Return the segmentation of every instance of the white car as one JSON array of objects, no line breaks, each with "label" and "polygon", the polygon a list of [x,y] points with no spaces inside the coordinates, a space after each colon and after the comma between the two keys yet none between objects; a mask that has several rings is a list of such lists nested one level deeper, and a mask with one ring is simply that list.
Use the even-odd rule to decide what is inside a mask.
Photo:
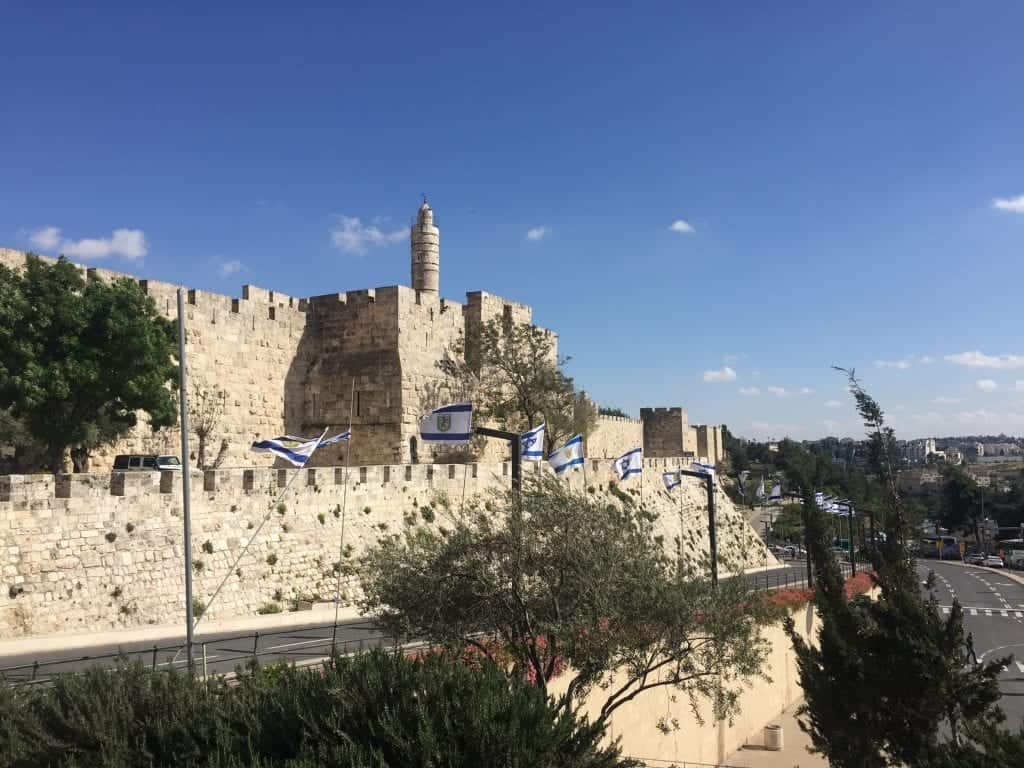
[{"label": "white car", "polygon": [[984,564],[985,556],[979,553],[970,553],[965,555],[963,559],[966,564],[971,565],[980,565]]},{"label": "white car", "polygon": [[1000,557],[993,555],[986,556],[982,565],[986,566],[986,567],[1003,568],[1004,564],[1003,560]]}]

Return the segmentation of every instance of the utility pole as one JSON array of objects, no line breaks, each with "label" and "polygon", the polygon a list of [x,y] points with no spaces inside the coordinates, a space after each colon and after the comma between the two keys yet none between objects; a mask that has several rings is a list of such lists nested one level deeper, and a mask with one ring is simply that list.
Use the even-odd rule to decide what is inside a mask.
[{"label": "utility pole", "polygon": [[185,320],[183,288],[179,287],[177,291],[179,379],[182,484],[185,585],[186,637],[187,664],[190,675],[194,674],[193,631],[193,611],[192,554],[190,508],[190,479],[191,471],[189,445],[189,423],[187,401],[187,380],[185,350]]},{"label": "utility pole", "polygon": [[716,516],[715,518],[714,476],[710,474],[681,469],[679,474],[698,478],[705,481],[708,501],[709,549],[711,565],[711,580],[713,588],[717,588],[718,578]]},{"label": "utility pole", "polygon": [[512,488],[516,507],[518,507],[522,487],[521,464],[522,460],[521,435],[517,433],[483,427],[476,427],[473,432],[480,435],[504,440],[509,443],[511,451],[511,474]]}]

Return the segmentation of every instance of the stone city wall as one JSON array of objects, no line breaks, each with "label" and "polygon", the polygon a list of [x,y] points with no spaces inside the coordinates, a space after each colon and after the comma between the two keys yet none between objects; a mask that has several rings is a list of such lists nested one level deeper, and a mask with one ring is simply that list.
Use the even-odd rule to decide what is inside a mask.
[{"label": "stone city wall", "polygon": [[[195,385],[219,400],[224,413],[208,442],[206,461],[211,464],[224,440],[228,445],[222,466],[274,465],[271,454],[254,454],[248,449],[253,440],[284,434],[316,435],[326,426],[332,433],[353,427],[352,461],[367,464],[450,461],[452,452],[439,447],[418,445],[418,421],[424,412],[452,399],[437,363],[468,334],[472,337],[486,321],[496,317],[514,323],[532,323],[532,308],[483,291],[469,292],[466,305],[401,285],[328,294],[302,299],[245,284],[240,298],[192,289],[187,291],[186,324],[190,396]],[[140,425],[121,441],[92,452],[90,470],[110,471],[114,456],[121,453],[180,453],[180,432],[173,428],[153,434],[143,416]],[[177,318],[176,285],[78,265],[85,272],[104,280],[135,279],[166,319]],[[0,248],[0,263],[18,269],[24,267],[25,252]],[[499,445],[480,443],[478,461],[496,461],[507,458]],[[339,445],[317,456],[316,464],[344,462],[345,445]],[[199,438],[193,433],[190,446],[194,457]],[[556,355],[558,336],[550,331]]]},{"label": "stone city wall", "polygon": [[585,455],[594,458],[616,458],[632,448],[642,446],[644,437],[642,421],[623,417],[600,415],[597,420],[594,430],[585,439]]},{"label": "stone city wall", "polygon": [[[400,531],[407,522],[440,522],[437,493],[456,498],[508,487],[510,467],[507,463],[478,464],[358,466],[347,470],[341,466],[278,470],[264,467],[193,472],[192,521],[196,600],[205,602],[225,575],[231,573],[223,592],[209,611],[210,618],[246,616],[271,603],[286,608],[293,598],[333,599],[338,569],[343,573],[342,601],[349,605],[357,595],[358,579],[351,563],[382,535]],[[0,476],[0,638],[59,632],[75,632],[180,622],[184,616],[181,473],[136,473]],[[706,497],[699,482],[688,480],[669,494],[659,480],[662,470],[686,463],[681,459],[647,459],[644,483],[632,479],[623,486],[654,510],[667,546],[697,559],[707,551]],[[722,556],[756,569],[775,562],[744,518],[721,492],[717,495],[718,535]],[[587,460],[585,473],[576,471],[568,480],[577,488],[607,495],[612,477],[609,460]],[[551,471],[546,463],[526,464],[526,474]],[[292,483],[280,507],[273,502],[288,482]],[[232,565],[250,539],[253,543],[237,566]],[[343,504],[345,532],[344,550],[341,541]]]},{"label": "stone city wall", "polygon": [[689,452],[696,453],[696,446],[690,447],[687,440],[688,424],[687,411],[681,407],[661,408],[641,408],[641,420],[643,424],[643,440],[646,457],[661,457],[682,456]]}]

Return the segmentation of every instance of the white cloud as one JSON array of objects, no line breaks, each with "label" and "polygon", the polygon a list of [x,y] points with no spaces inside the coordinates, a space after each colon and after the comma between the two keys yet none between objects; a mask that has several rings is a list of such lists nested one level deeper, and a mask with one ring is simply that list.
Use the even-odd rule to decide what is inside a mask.
[{"label": "white cloud", "polygon": [[822,422],[828,433],[834,433],[837,429],[840,426],[841,422],[834,420],[827,419]]},{"label": "white cloud", "polygon": [[408,232],[405,228],[389,231],[382,231],[377,224],[380,220],[376,219],[370,224],[364,225],[358,217],[339,215],[335,225],[330,232],[331,240],[334,246],[347,253],[362,254],[366,253],[368,246],[375,246],[403,240],[408,237]]},{"label": "white cloud", "polygon": [[244,267],[242,263],[238,260],[233,260],[225,261],[218,258],[215,260],[217,271],[223,278],[243,271]]},{"label": "white cloud", "polygon": [[736,372],[728,366],[725,366],[718,370],[711,370],[703,372],[703,381],[707,383],[714,383],[733,382],[737,377]]},{"label": "white cloud", "polygon": [[924,355],[919,358],[919,362],[925,365],[933,364],[934,358],[928,355]]},{"label": "white cloud", "polygon": [[984,392],[995,392],[998,388],[997,383],[991,379],[980,379],[975,382],[977,390]]},{"label": "white cloud", "polygon": [[912,364],[910,359],[903,359],[892,361],[882,360],[874,360],[874,366],[878,368],[893,368],[903,370],[909,369]]},{"label": "white cloud", "polygon": [[676,219],[670,226],[670,230],[677,233],[684,234],[690,234],[695,233],[694,227],[686,221],[682,219]]},{"label": "white cloud", "polygon": [[824,406],[830,408],[838,408],[843,404],[838,400],[833,400],[829,400],[824,403]]},{"label": "white cloud", "polygon": [[142,230],[121,228],[114,230],[109,238],[85,238],[75,241],[61,238],[61,228],[50,226],[31,233],[29,239],[33,246],[45,251],[58,252],[68,257],[85,260],[106,258],[112,256],[119,256],[129,260],[139,259],[147,254],[149,248]]},{"label": "white cloud", "polygon": [[791,393],[783,387],[771,386],[767,387],[767,391],[779,397],[786,397]]},{"label": "white cloud", "polygon": [[933,398],[931,402],[934,404],[939,405],[958,404],[961,400],[958,398],[946,396],[938,396],[940,397]]},{"label": "white cloud", "polygon": [[950,362],[968,367],[978,368],[1011,369],[1024,368],[1024,355],[1013,355],[1009,354],[999,355],[988,355],[976,350],[946,356],[945,359]]},{"label": "white cloud", "polygon": [[1014,391],[1019,392],[1024,392],[1024,380],[1019,379],[1015,381]]},{"label": "white cloud", "polygon": [[54,251],[59,247],[60,241],[60,228],[49,226],[32,233],[29,238],[32,245],[42,251]]},{"label": "white cloud", "polygon": [[814,393],[814,389],[807,387],[801,387],[798,393],[801,395],[810,395]]},{"label": "white cloud", "polygon": [[997,198],[993,200],[992,205],[994,209],[1016,213],[1024,214],[1024,194],[1013,198]]},{"label": "white cloud", "polygon": [[550,228],[546,226],[539,226],[531,228],[527,231],[526,238],[532,241],[538,241],[544,239],[550,232]]},{"label": "white cloud", "polygon": [[940,413],[933,411],[929,411],[924,413],[913,414],[911,418],[917,422],[926,423],[939,422],[944,419]]},{"label": "white cloud", "polygon": [[761,394],[761,390],[758,387],[752,386],[748,387],[742,387],[739,389],[739,393],[744,396],[758,396]]}]

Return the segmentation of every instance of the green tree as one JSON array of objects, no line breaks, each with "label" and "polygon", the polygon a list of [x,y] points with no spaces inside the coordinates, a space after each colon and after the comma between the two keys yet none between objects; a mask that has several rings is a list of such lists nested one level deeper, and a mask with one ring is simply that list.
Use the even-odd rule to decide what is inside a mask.
[{"label": "green tree", "polygon": [[598,721],[646,690],[662,687],[689,697],[692,702],[709,701],[716,717],[733,712],[739,691],[748,677],[760,674],[767,649],[759,631],[771,611],[737,579],[721,582],[716,592],[698,572],[702,564],[669,553],[654,527],[656,516],[637,505],[631,495],[616,491],[620,498],[575,493],[551,478],[526,482],[519,509],[510,494],[468,502],[464,509],[444,509],[441,527],[415,525],[384,539],[361,559],[360,575],[364,593],[360,606],[398,636],[426,638],[458,654],[468,645],[484,656],[500,660],[514,678],[528,677],[544,690],[566,664],[573,670],[559,707],[571,711],[591,690],[605,691]]},{"label": "green tree", "polygon": [[880,407],[863,389],[851,370],[847,379],[868,433],[870,465],[885,487],[884,508],[887,538],[874,552],[873,563],[880,592],[876,601],[864,596],[848,602],[839,568],[829,552],[829,537],[823,514],[816,509],[810,484],[805,484],[804,508],[808,527],[808,543],[818,584],[815,601],[821,620],[817,648],[803,640],[790,619],[785,624],[795,648],[805,703],[800,707],[801,726],[811,737],[814,748],[838,768],[867,768],[908,765],[923,766],[952,750],[963,750],[971,730],[999,721],[997,676],[1006,659],[992,660],[983,665],[970,664],[970,639],[963,630],[961,606],[955,601],[948,619],[941,616],[934,598],[924,600],[907,540],[912,539],[895,481],[895,439]]},{"label": "green tree", "polygon": [[23,423],[34,439],[46,446],[46,462],[52,471],[64,471],[66,451],[70,448],[77,469],[83,469],[92,450],[123,435],[137,423],[137,411],[147,412],[153,429],[175,424],[174,400],[169,386],[175,377],[173,324],[159,316],[155,306],[134,281],[126,278],[107,283],[95,278],[84,278],[78,268],[62,258],[52,265],[30,254],[23,273],[0,266],[0,408],[9,408]]},{"label": "green tree", "polygon": [[804,527],[804,511],[801,504],[784,504],[773,522],[773,533],[776,538],[802,544]]},{"label": "green tree", "polygon": [[981,491],[976,482],[966,471],[956,466],[945,466],[942,471],[942,483],[940,495],[940,511],[942,525],[951,530],[958,529],[970,530],[974,534],[976,542],[980,542],[981,500]]},{"label": "green tree", "polygon": [[599,406],[599,415],[624,418],[629,418],[628,414],[620,408],[611,406]]},{"label": "green tree", "polygon": [[587,435],[596,423],[597,409],[581,392],[576,391],[573,380],[562,371],[569,358],[556,356],[556,337],[549,331],[530,324],[517,324],[494,318],[482,325],[479,333],[457,343],[437,365],[449,381],[449,389],[473,401],[477,417],[511,431],[522,431],[546,422],[546,444],[549,450],[577,432]]}]

